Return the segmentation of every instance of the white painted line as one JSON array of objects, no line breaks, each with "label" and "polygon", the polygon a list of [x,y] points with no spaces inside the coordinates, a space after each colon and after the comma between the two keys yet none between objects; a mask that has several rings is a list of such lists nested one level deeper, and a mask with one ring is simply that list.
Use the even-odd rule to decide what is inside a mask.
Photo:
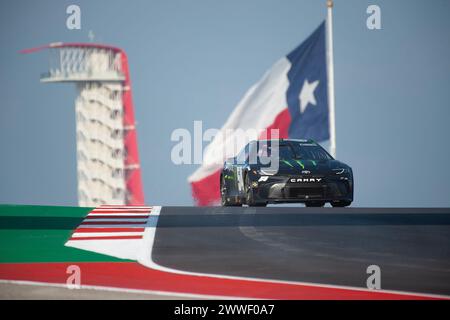
[{"label": "white painted line", "polygon": [[136,213],[147,212],[151,212],[152,209],[127,209],[129,210],[123,209],[109,209],[101,208],[103,209],[98,208],[100,209],[95,209],[89,212],[111,212],[115,214],[115,213],[126,212]]},{"label": "white painted line", "polygon": [[138,218],[141,216],[146,216],[151,215],[151,212],[137,213],[132,213],[126,212],[118,214],[112,213],[113,214],[104,213],[92,212],[88,214],[87,217],[92,216],[99,216],[116,215],[134,217]]},{"label": "white painted line", "polygon": [[80,224],[78,228],[84,228],[82,229],[89,228],[143,228],[147,225],[145,223],[141,224],[137,224],[132,222],[130,223],[124,222],[120,224]]},{"label": "white painted line", "polygon": [[95,210],[133,210],[137,210],[142,209],[149,210],[153,208],[152,206],[101,206],[94,209]]},{"label": "white painted line", "polygon": [[148,217],[141,217],[143,218],[135,217],[132,217],[128,218],[119,219],[109,218],[105,218],[91,219],[87,219],[83,220],[82,224],[87,222],[91,223],[98,222],[121,222],[126,223],[141,222],[145,222],[147,218]]},{"label": "white painted line", "polygon": [[143,235],[142,231],[138,232],[104,232],[98,233],[88,232],[76,233],[72,234],[72,238],[87,237],[99,237],[97,238],[116,236],[138,236]]}]

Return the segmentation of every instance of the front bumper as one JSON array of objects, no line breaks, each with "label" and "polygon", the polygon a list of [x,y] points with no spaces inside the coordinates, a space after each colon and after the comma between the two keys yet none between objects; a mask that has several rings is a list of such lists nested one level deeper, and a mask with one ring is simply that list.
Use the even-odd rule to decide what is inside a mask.
[{"label": "front bumper", "polygon": [[[350,175],[341,176],[337,175],[331,176],[323,176],[315,175],[306,177],[304,176],[265,176],[266,181],[262,181],[261,176],[254,175],[252,181],[253,195],[257,201],[272,203],[289,202],[326,201],[324,202],[337,201],[353,201],[353,177]],[[299,181],[304,178],[321,178],[320,182],[292,182],[291,179]]]}]

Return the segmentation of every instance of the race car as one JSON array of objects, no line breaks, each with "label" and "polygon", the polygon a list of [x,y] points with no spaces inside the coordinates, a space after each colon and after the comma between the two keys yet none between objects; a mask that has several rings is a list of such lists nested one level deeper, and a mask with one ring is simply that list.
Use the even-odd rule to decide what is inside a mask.
[{"label": "race car", "polygon": [[244,204],[251,206],[265,206],[270,203],[303,203],[308,207],[322,207],[328,202],[334,207],[347,207],[353,202],[353,190],[354,186],[352,169],[347,165],[334,159],[326,150],[313,140],[278,139],[280,140],[262,140],[249,142],[236,157],[228,159],[224,164],[220,177],[221,206],[240,206]]}]

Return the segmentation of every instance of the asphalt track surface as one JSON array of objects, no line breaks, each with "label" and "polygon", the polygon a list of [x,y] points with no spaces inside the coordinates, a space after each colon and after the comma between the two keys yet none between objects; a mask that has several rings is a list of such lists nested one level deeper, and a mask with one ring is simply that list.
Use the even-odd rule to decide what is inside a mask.
[{"label": "asphalt track surface", "polygon": [[412,292],[450,295],[450,209],[350,208],[309,208],[287,207],[249,208],[195,207],[163,207],[158,222],[153,251],[153,261],[160,265],[180,270],[212,274],[239,276],[366,288],[367,270],[368,265],[378,265],[381,269],[381,289]]}]

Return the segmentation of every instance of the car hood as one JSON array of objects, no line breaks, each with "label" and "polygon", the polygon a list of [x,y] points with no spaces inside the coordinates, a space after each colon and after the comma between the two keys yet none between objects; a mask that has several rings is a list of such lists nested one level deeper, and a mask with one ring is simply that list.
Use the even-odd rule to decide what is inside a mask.
[{"label": "car hood", "polygon": [[[310,172],[310,174],[325,175],[333,173],[333,169],[344,168],[349,168],[349,166],[339,161],[335,160],[314,160],[290,159],[288,160],[280,160],[277,174],[285,175],[299,175],[306,170]],[[251,169],[257,170],[261,170],[270,174],[275,169],[270,167],[266,165],[257,164],[259,165],[251,165]]]}]

